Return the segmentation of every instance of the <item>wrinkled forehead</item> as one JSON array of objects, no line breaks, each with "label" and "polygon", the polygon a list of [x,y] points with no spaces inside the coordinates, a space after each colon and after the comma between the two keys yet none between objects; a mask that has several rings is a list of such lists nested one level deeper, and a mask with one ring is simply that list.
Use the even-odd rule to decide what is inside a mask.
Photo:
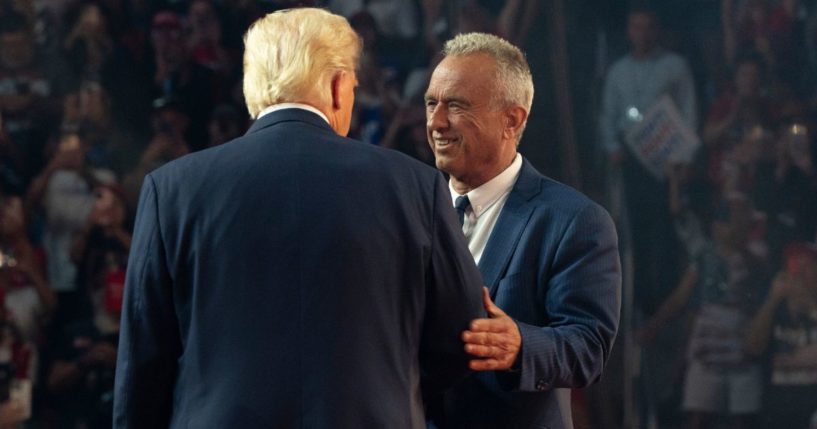
[{"label": "wrinkled forehead", "polygon": [[485,54],[472,54],[460,56],[449,56],[443,59],[433,72],[431,77],[426,95],[436,97],[454,94],[465,96],[478,96],[482,95],[490,97],[497,84],[496,64],[494,60]]}]

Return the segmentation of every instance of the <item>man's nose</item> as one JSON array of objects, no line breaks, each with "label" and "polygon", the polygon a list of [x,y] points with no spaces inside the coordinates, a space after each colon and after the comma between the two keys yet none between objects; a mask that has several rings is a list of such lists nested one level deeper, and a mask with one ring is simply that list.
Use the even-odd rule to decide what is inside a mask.
[{"label": "man's nose", "polygon": [[430,130],[439,130],[446,129],[448,126],[447,110],[443,104],[438,104],[432,109],[427,111],[427,128]]}]

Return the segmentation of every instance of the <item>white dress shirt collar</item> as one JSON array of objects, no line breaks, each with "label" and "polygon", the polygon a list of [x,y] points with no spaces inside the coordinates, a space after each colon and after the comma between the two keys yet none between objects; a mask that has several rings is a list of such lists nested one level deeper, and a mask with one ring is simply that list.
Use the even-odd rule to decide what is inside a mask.
[{"label": "white dress shirt collar", "polygon": [[259,119],[264,116],[270,113],[281,110],[286,109],[292,109],[290,108],[305,110],[309,111],[318,115],[325,121],[329,124],[329,121],[326,115],[315,107],[306,104],[300,103],[279,103],[268,107],[264,109],[258,114],[257,119]]},{"label": "white dress shirt collar", "polygon": [[[515,183],[521,170],[522,164],[522,157],[518,152],[511,165],[499,174],[482,185],[472,190],[467,193],[471,208],[476,218],[478,218],[487,210],[491,207],[502,197],[508,193]],[[449,186],[453,202],[456,198],[460,196],[449,182]]]}]

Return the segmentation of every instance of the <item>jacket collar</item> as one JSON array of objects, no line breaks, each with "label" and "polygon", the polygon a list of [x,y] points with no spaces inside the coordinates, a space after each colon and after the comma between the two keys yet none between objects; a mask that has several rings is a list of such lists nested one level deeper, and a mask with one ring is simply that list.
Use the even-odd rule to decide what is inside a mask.
[{"label": "jacket collar", "polygon": [[289,108],[276,111],[266,114],[254,122],[247,131],[246,135],[252,134],[270,126],[283,122],[302,122],[314,125],[334,133],[334,131],[325,120],[318,115],[312,112],[306,110],[294,108]]}]

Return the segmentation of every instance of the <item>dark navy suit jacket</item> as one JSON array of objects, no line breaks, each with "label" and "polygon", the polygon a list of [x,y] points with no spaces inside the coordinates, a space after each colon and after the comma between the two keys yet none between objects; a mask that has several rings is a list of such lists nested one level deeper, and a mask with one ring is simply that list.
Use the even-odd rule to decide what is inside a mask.
[{"label": "dark navy suit jacket", "polygon": [[525,160],[518,178],[501,212],[484,251],[479,266],[494,302],[517,321],[523,339],[517,371],[476,373],[444,394],[442,413],[436,425],[442,428],[494,429],[531,428],[572,428],[569,388],[584,387],[600,377],[614,340],[619,320],[621,275],[615,227],[606,211],[575,190],[541,175]]},{"label": "dark navy suit jacket", "polygon": [[114,428],[417,428],[425,426],[421,397],[421,377],[429,388],[443,388],[467,374],[467,361],[460,335],[474,317],[483,317],[480,275],[463,239],[444,180],[438,172],[398,153],[338,137],[318,115],[299,109],[284,109],[260,118],[244,136],[222,146],[186,156],[151,173],[144,180],[127,274],[115,391]]}]

